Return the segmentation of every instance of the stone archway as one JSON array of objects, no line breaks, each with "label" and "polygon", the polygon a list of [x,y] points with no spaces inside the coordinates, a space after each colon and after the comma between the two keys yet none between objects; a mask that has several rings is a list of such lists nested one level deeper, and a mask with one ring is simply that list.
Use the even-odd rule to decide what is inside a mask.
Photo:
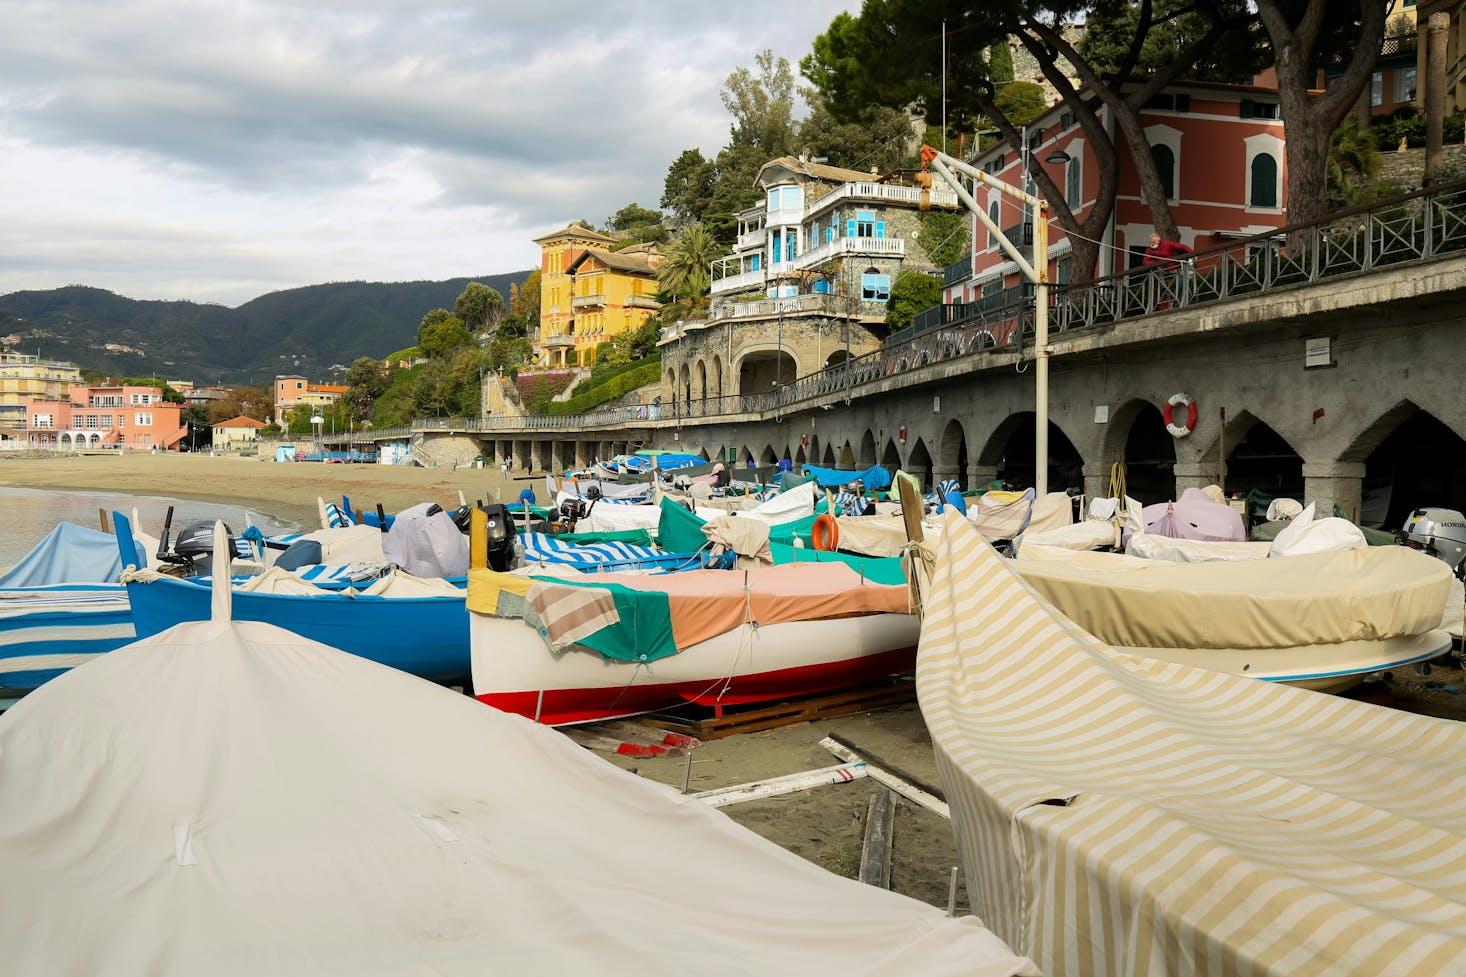
[{"label": "stone archway", "polygon": [[1392,407],[1366,428],[1340,456],[1341,468],[1362,463],[1360,498],[1358,518],[1361,524],[1388,529],[1399,529],[1415,508],[1440,507],[1466,512],[1466,442],[1442,421],[1407,399]]},{"label": "stone archway", "polygon": [[918,437],[910,449],[904,467],[905,471],[917,478],[925,492],[933,487],[932,457],[926,445],[925,439]]},{"label": "stone archway", "polygon": [[1175,472],[1177,458],[1176,439],[1166,430],[1162,411],[1148,400],[1134,399],[1122,404],[1112,414],[1107,428],[1102,458],[1098,462],[1106,468],[1099,473],[1104,495],[1109,493],[1110,475],[1109,465],[1115,462],[1124,462],[1125,494],[1145,504],[1172,500],[1177,496]]},{"label": "stone archway", "polygon": [[969,464],[966,437],[961,423],[953,418],[943,428],[937,454],[937,461],[933,470],[933,482],[945,479],[956,479],[960,487],[965,490],[967,486]]},{"label": "stone archway", "polygon": [[706,362],[699,358],[696,364],[694,380],[693,396],[698,399],[705,399],[707,396],[708,384],[708,375]]},{"label": "stone archway", "polygon": [[[1036,485],[1035,439],[1036,415],[1032,410],[1010,414],[993,432],[980,455],[979,462],[983,466],[995,469],[998,478],[1021,489]],[[1083,459],[1071,440],[1057,423],[1050,421],[1048,436],[1048,488],[1050,492],[1083,487]]]},{"label": "stone archway", "polygon": [[861,436],[861,444],[858,456],[858,464],[863,468],[874,467],[877,463],[875,436],[868,427]]},{"label": "stone archway", "polygon": [[880,464],[892,473],[901,468],[902,464],[899,452],[895,440],[887,439],[881,455]]},{"label": "stone archway", "polygon": [[720,399],[724,394],[724,366],[721,355],[714,355],[712,363],[712,381],[714,385],[712,396]]},{"label": "stone archway", "polygon": [[851,443],[847,440],[843,445],[839,453],[837,467],[849,469],[854,469],[856,466],[856,457]]}]

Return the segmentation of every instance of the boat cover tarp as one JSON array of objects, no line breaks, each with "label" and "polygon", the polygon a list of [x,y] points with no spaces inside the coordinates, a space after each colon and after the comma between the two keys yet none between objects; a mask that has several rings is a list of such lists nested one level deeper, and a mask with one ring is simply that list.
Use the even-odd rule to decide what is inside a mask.
[{"label": "boat cover tarp", "polygon": [[632,546],[651,546],[651,536],[646,530],[631,530],[616,532],[584,532],[560,533],[555,537],[563,542],[578,545],[604,543],[622,543]]},{"label": "boat cover tarp", "polygon": [[1112,521],[1096,519],[1087,519],[1082,521],[1040,530],[1028,529],[1023,535],[1019,551],[1020,559],[1027,548],[1035,546],[1054,547],[1077,550],[1093,550],[1116,545],[1119,527]]},{"label": "boat cover tarp", "polygon": [[1137,558],[1183,563],[1218,561],[1244,561],[1266,559],[1269,555],[1270,543],[1260,542],[1210,541],[1182,539],[1146,533],[1134,533],[1125,540],[1124,552]]},{"label": "boat cover tarp", "polygon": [[[908,588],[865,581],[849,565],[801,564],[745,570],[696,570],[653,577],[613,573],[588,576],[583,581],[520,576],[481,569],[470,570],[468,609],[479,614],[525,617],[557,651],[576,643],[617,661],[653,661],[748,623],[768,624],[877,613],[911,613]],[[505,594],[524,597],[522,601],[500,601]]]},{"label": "boat cover tarp", "polygon": [[0,717],[0,970],[53,977],[258,977],[482,977],[487,974],[826,977],[997,977],[1038,974],[972,917],[953,919],[916,900],[836,876],[754,834],[699,799],[618,769],[553,730],[486,707],[460,694],[261,623],[186,623],[62,675]]},{"label": "boat cover tarp", "polygon": [[418,577],[445,577],[462,576],[468,571],[468,538],[458,529],[451,516],[432,503],[419,503],[397,514],[382,543],[385,558]]},{"label": "boat cover tarp", "polygon": [[322,529],[303,534],[300,538],[319,542],[322,550],[322,562],[327,564],[378,563],[385,561],[384,540],[388,537],[376,526],[363,524],[339,528]]},{"label": "boat cover tarp", "polygon": [[1248,538],[1241,514],[1224,503],[1214,501],[1203,489],[1187,488],[1176,501],[1158,503],[1144,507],[1142,517],[1147,533],[1187,539],[1242,542]]},{"label": "boat cover tarp", "polygon": [[1327,517],[1315,519],[1315,503],[1310,503],[1299,514],[1292,518],[1287,526],[1277,534],[1270,546],[1269,555],[1273,557],[1295,556],[1328,551],[1365,548],[1368,544],[1360,528],[1347,520],[1339,517]]},{"label": "boat cover tarp", "polygon": [[[61,522],[0,579],[0,589],[6,589],[72,583],[116,583],[120,578],[122,567],[117,541],[112,535],[68,522]],[[146,553],[140,553],[136,566],[147,567]]]},{"label": "boat cover tarp", "polygon": [[806,464],[802,469],[804,473],[811,476],[822,486],[834,488],[844,486],[859,481],[863,483],[864,489],[868,491],[882,490],[891,485],[891,474],[883,467],[878,465],[862,470],[843,470],[823,468]]},{"label": "boat cover tarp", "polygon": [[525,561],[533,563],[551,563],[575,566],[592,567],[609,561],[654,560],[669,556],[669,551],[658,547],[633,545],[621,542],[578,543],[542,533],[529,532],[521,535]]},{"label": "boat cover tarp", "polygon": [[1122,555],[1076,552],[1061,560],[1023,559],[1014,567],[1035,590],[1085,630],[1112,645],[1143,648],[1276,648],[1419,635],[1438,627],[1448,595],[1450,572],[1443,562],[1405,547],[1383,547],[1247,562],[1174,563],[1127,558]]},{"label": "boat cover tarp", "polygon": [[799,547],[780,543],[770,543],[770,549],[775,565],[799,563],[842,563],[852,568],[865,579],[875,583],[894,585],[906,585],[906,579],[899,557],[868,557],[834,551],[823,551],[804,546]]},{"label": "boat cover tarp", "polygon": [[917,690],[932,737],[973,907],[1010,945],[1036,959],[1046,974],[1097,977],[1240,975],[1275,977],[1466,973],[1466,793],[1461,792],[1466,726],[1282,685],[1111,651],[1033,592],[963,521],[951,520],[935,550],[918,657]]}]

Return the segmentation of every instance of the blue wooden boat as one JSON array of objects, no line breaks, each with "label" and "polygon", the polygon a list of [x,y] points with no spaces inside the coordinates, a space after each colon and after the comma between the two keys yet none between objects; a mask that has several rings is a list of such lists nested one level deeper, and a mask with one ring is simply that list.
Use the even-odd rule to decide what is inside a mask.
[{"label": "blue wooden boat", "polygon": [[[326,592],[308,595],[233,592],[233,619],[266,622],[350,653],[440,683],[466,682],[470,672],[468,617],[464,596],[388,597]],[[207,582],[148,574],[149,579],[128,578],[126,586],[137,638],[149,637],[182,622],[208,620],[211,615],[211,588]],[[132,545],[130,524],[124,515],[114,514],[117,544],[124,553]]]},{"label": "blue wooden boat", "polygon": [[[36,688],[69,669],[134,640],[134,629],[126,592],[118,581],[122,567],[117,542],[108,534],[63,521],[0,580],[0,700],[8,700]],[[129,562],[138,563],[135,554]]]}]

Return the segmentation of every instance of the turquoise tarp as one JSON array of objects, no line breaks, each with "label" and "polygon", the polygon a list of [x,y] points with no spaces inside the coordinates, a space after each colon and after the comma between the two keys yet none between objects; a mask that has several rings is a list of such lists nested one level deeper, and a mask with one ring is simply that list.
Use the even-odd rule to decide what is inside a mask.
[{"label": "turquoise tarp", "polygon": [[816,467],[811,465],[803,465],[804,473],[813,477],[823,486],[836,487],[847,485],[858,480],[862,482],[865,490],[879,490],[887,488],[891,482],[890,473],[882,466],[873,466],[863,471],[836,470]]}]

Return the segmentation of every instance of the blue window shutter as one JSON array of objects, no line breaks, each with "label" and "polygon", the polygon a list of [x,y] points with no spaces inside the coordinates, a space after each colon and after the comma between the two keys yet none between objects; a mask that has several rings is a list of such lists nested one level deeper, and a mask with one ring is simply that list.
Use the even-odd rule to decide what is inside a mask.
[{"label": "blue window shutter", "polygon": [[831,242],[834,236],[834,226],[825,228],[825,232],[824,239],[826,243]]},{"label": "blue window shutter", "polygon": [[846,223],[846,237],[856,237],[856,221],[850,218]]},{"label": "blue window shutter", "polygon": [[875,225],[875,238],[884,238],[885,234],[885,221],[878,221]]}]

